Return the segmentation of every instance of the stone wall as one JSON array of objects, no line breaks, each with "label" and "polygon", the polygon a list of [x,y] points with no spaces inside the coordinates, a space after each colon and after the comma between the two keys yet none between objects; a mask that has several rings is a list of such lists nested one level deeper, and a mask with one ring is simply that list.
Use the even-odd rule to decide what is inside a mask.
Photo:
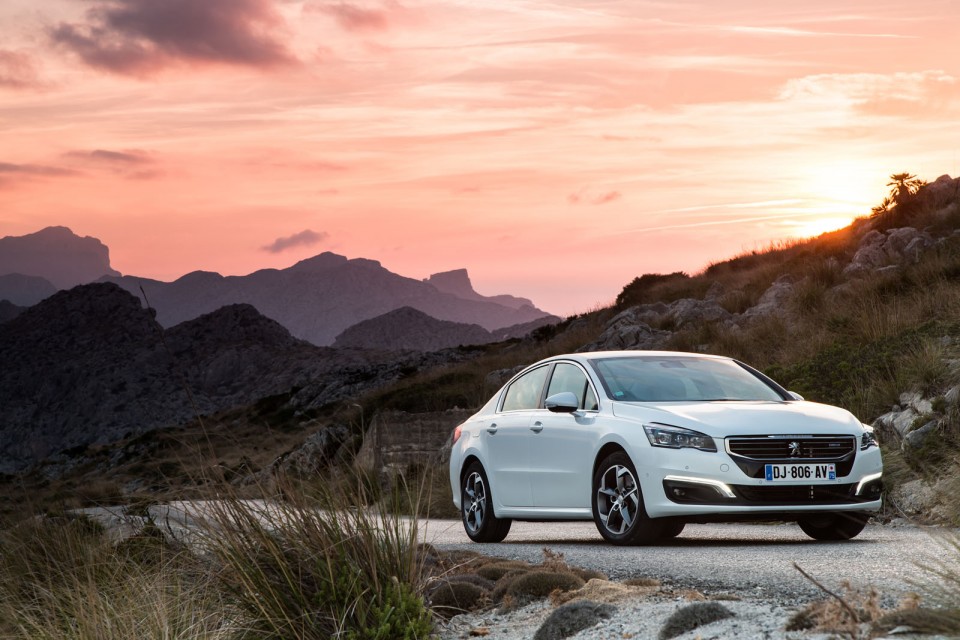
[{"label": "stone wall", "polygon": [[441,412],[411,414],[397,411],[381,412],[376,414],[365,434],[363,443],[356,459],[357,465],[368,470],[381,472],[389,476],[404,475],[412,466],[431,467],[442,467],[449,458],[450,439],[454,428],[472,415],[471,411],[455,409]]}]

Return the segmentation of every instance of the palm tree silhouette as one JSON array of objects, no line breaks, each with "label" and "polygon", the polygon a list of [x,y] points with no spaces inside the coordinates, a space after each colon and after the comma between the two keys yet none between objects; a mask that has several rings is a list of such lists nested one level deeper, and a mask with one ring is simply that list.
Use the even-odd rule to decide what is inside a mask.
[{"label": "palm tree silhouette", "polygon": [[900,205],[911,196],[917,193],[921,187],[925,186],[926,182],[913,175],[905,172],[896,174],[890,176],[891,181],[886,184],[891,187],[890,198],[893,204]]}]

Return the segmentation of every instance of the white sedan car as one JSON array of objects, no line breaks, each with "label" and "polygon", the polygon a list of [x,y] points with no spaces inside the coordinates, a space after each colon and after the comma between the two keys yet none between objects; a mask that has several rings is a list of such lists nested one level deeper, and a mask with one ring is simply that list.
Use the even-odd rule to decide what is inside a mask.
[{"label": "white sedan car", "polygon": [[510,380],[481,410],[455,429],[449,469],[455,504],[460,508],[466,533],[475,542],[499,542],[507,536],[512,520],[594,520],[602,537],[615,544],[643,544],[678,536],[687,522],[766,520],[796,521],[804,532],[817,540],[844,540],[859,535],[871,513],[881,509],[882,459],[872,429],[841,408],[805,401],[749,366],[725,357],[670,352],[616,351],[553,356],[530,366]]}]

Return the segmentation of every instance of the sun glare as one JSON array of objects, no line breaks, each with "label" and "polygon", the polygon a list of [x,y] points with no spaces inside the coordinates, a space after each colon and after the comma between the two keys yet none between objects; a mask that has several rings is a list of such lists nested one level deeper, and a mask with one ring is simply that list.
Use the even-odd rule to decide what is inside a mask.
[{"label": "sun glare", "polygon": [[832,216],[830,217],[818,218],[796,223],[793,230],[792,235],[799,238],[806,238],[815,237],[828,232],[837,230],[847,226],[852,222],[852,217],[840,217]]}]

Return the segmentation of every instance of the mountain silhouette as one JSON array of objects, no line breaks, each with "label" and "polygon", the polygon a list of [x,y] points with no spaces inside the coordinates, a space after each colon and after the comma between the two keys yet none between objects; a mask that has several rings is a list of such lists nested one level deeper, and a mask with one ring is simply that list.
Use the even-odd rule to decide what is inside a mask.
[{"label": "mountain silhouette", "polygon": [[216,273],[196,271],[169,283],[130,276],[103,278],[140,297],[141,286],[149,303],[157,312],[157,321],[164,326],[172,326],[229,304],[252,304],[259,312],[283,325],[296,337],[321,346],[331,345],[339,334],[353,325],[403,307],[410,307],[439,320],[478,325],[489,331],[536,320],[549,314],[535,307],[527,300],[510,296],[485,297],[474,291],[465,270],[460,270],[454,287],[449,284],[454,279],[438,274],[439,288],[433,283],[404,277],[385,269],[377,260],[351,259],[328,251],[284,269],[265,269],[243,276],[222,276]]},{"label": "mountain silhouette", "polygon": [[[34,233],[22,236],[9,236],[0,238],[0,275],[19,274],[43,278],[57,289],[65,289],[81,284],[92,282],[104,276],[120,276],[119,272],[111,268],[108,249],[98,238],[77,236],[69,228],[61,226],[51,226]],[[10,300],[16,304],[21,304],[14,300]]]}]

